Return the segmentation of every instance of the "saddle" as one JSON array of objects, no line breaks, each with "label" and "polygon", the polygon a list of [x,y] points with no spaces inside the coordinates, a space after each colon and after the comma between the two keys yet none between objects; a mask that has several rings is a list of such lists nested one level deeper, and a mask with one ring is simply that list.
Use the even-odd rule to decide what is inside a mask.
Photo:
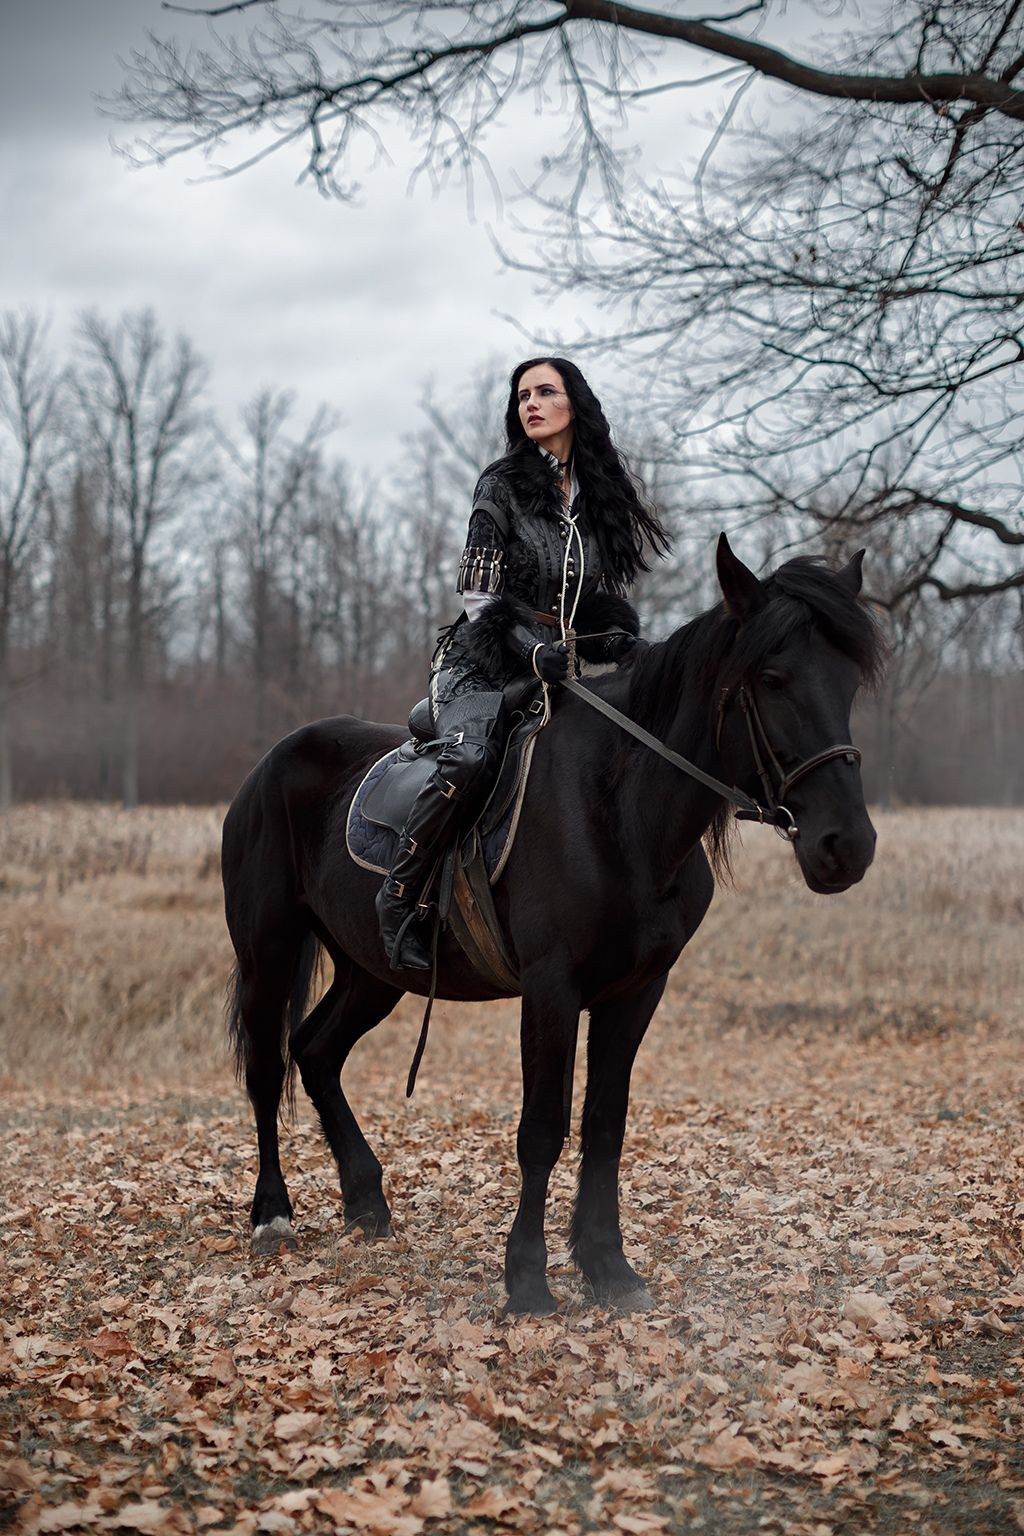
[{"label": "saddle", "polygon": [[[537,734],[551,716],[546,690],[532,678],[515,681],[505,689],[506,718],[510,721],[502,761],[493,789],[476,821],[443,856],[429,892],[437,900],[442,921],[447,921],[460,946],[479,973],[499,990],[515,996],[519,991],[515,965],[508,953],[490,893],[505,868],[515,840]],[[422,700],[409,714],[410,739],[375,762],[365,775],[353,798],[346,824],[346,848],[355,862],[366,869],[386,876],[397,854],[399,839],[415,799],[434,770],[442,744],[436,739],[428,700]]]}]

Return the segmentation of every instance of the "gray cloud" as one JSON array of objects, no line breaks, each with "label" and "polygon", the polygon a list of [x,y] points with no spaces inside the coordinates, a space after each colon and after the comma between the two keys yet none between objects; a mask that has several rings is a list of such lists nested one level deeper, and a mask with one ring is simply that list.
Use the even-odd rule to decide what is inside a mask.
[{"label": "gray cloud", "polygon": [[[226,421],[262,382],[295,389],[305,410],[322,399],[340,409],[345,420],[335,446],[356,463],[380,465],[395,453],[401,433],[417,424],[421,383],[429,374],[450,381],[474,373],[480,361],[494,355],[505,369],[527,348],[517,329],[494,312],[512,313],[528,333],[573,332],[579,320],[598,318],[588,301],[538,299],[525,275],[503,269],[483,226],[467,217],[465,192],[454,185],[433,196],[425,183],[407,193],[414,149],[396,132],[388,140],[398,164],[366,171],[359,207],[327,202],[294,180],[302,165],[296,154],[276,156],[240,177],[194,184],[205,168],[199,159],[176,159],[163,167],[132,171],[111,147],[110,138],[130,131],[97,115],[94,96],[119,84],[118,56],[144,44],[146,30],[205,39],[207,23],[169,15],[156,0],[3,0],[0,57],[0,305],[30,305],[53,315],[55,340],[69,338],[77,311],[93,306],[109,314],[150,304],[169,330],[185,330],[211,362],[215,402]],[[499,170],[525,169],[559,140],[559,117],[526,98],[489,136],[488,147]],[[680,119],[692,112],[691,98],[655,102],[645,111],[644,138],[678,156]],[[502,237],[516,243],[482,186],[481,216],[496,218]],[[691,156],[699,154],[707,133],[694,133]]]}]

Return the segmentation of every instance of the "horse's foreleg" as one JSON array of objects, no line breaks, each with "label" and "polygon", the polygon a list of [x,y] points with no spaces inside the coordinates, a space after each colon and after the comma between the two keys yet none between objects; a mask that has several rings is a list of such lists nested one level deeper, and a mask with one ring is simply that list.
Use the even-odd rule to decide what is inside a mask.
[{"label": "horse's foreleg", "polygon": [[628,1105],[630,1078],[635,1055],[664,989],[666,977],[662,976],[634,996],[592,1008],[588,1036],[588,1075],[582,1122],[582,1158],[571,1235],[572,1253],[599,1303],[646,1311],[652,1303],[643,1281],[624,1256],[619,1218],[619,1169]]},{"label": "horse's foreleg", "polygon": [[506,1313],[548,1314],[557,1306],[546,1280],[547,1252],[544,1237],[544,1213],[550,1174],[563,1148],[564,1084],[569,1053],[575,1042],[580,1006],[578,998],[556,983],[532,982],[523,994],[521,1045],[524,1098],[517,1139],[517,1150],[522,1182],[518,1211],[508,1239],[505,1263]]},{"label": "horse's foreleg", "polygon": [[312,1012],[294,1032],[289,1044],[306,1090],[318,1114],[326,1138],[337,1163],[347,1225],[360,1227],[369,1236],[388,1236],[391,1230],[390,1212],[382,1187],[382,1166],[366,1140],[341,1087],[340,1074],[354,1043],[386,1017],[401,996],[400,990],[382,983],[338,956],[336,980]]}]

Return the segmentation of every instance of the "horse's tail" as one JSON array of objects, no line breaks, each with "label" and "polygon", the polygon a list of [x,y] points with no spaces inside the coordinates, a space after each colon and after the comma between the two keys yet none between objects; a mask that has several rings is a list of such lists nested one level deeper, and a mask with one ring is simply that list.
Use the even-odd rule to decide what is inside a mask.
[{"label": "horse's tail", "polygon": [[[281,1019],[280,1049],[285,1065],[282,1104],[289,1118],[293,1117],[295,1106],[295,1064],[289,1048],[290,1037],[306,1015],[311,992],[321,979],[323,952],[320,942],[314,932],[307,932],[301,941],[291,977],[287,1001]],[[226,1022],[238,1080],[243,1081],[253,1056],[253,1040],[244,1023],[242,1000],[243,982],[239,966],[236,962],[229,979],[226,1004]]]}]

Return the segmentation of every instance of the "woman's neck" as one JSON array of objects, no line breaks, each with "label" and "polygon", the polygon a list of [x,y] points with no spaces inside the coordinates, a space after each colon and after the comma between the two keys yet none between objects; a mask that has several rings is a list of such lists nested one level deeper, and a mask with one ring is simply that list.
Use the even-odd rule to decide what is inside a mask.
[{"label": "woman's neck", "polygon": [[555,448],[546,443],[542,447],[542,452],[552,467],[557,471],[559,487],[563,502],[567,505],[571,502],[572,486],[571,445],[571,431],[569,432],[569,448],[555,452]]},{"label": "woman's neck", "polygon": [[563,469],[563,473],[567,473],[572,455],[574,436],[573,430],[570,426],[563,431],[545,440],[542,445],[544,451],[553,456]]}]

